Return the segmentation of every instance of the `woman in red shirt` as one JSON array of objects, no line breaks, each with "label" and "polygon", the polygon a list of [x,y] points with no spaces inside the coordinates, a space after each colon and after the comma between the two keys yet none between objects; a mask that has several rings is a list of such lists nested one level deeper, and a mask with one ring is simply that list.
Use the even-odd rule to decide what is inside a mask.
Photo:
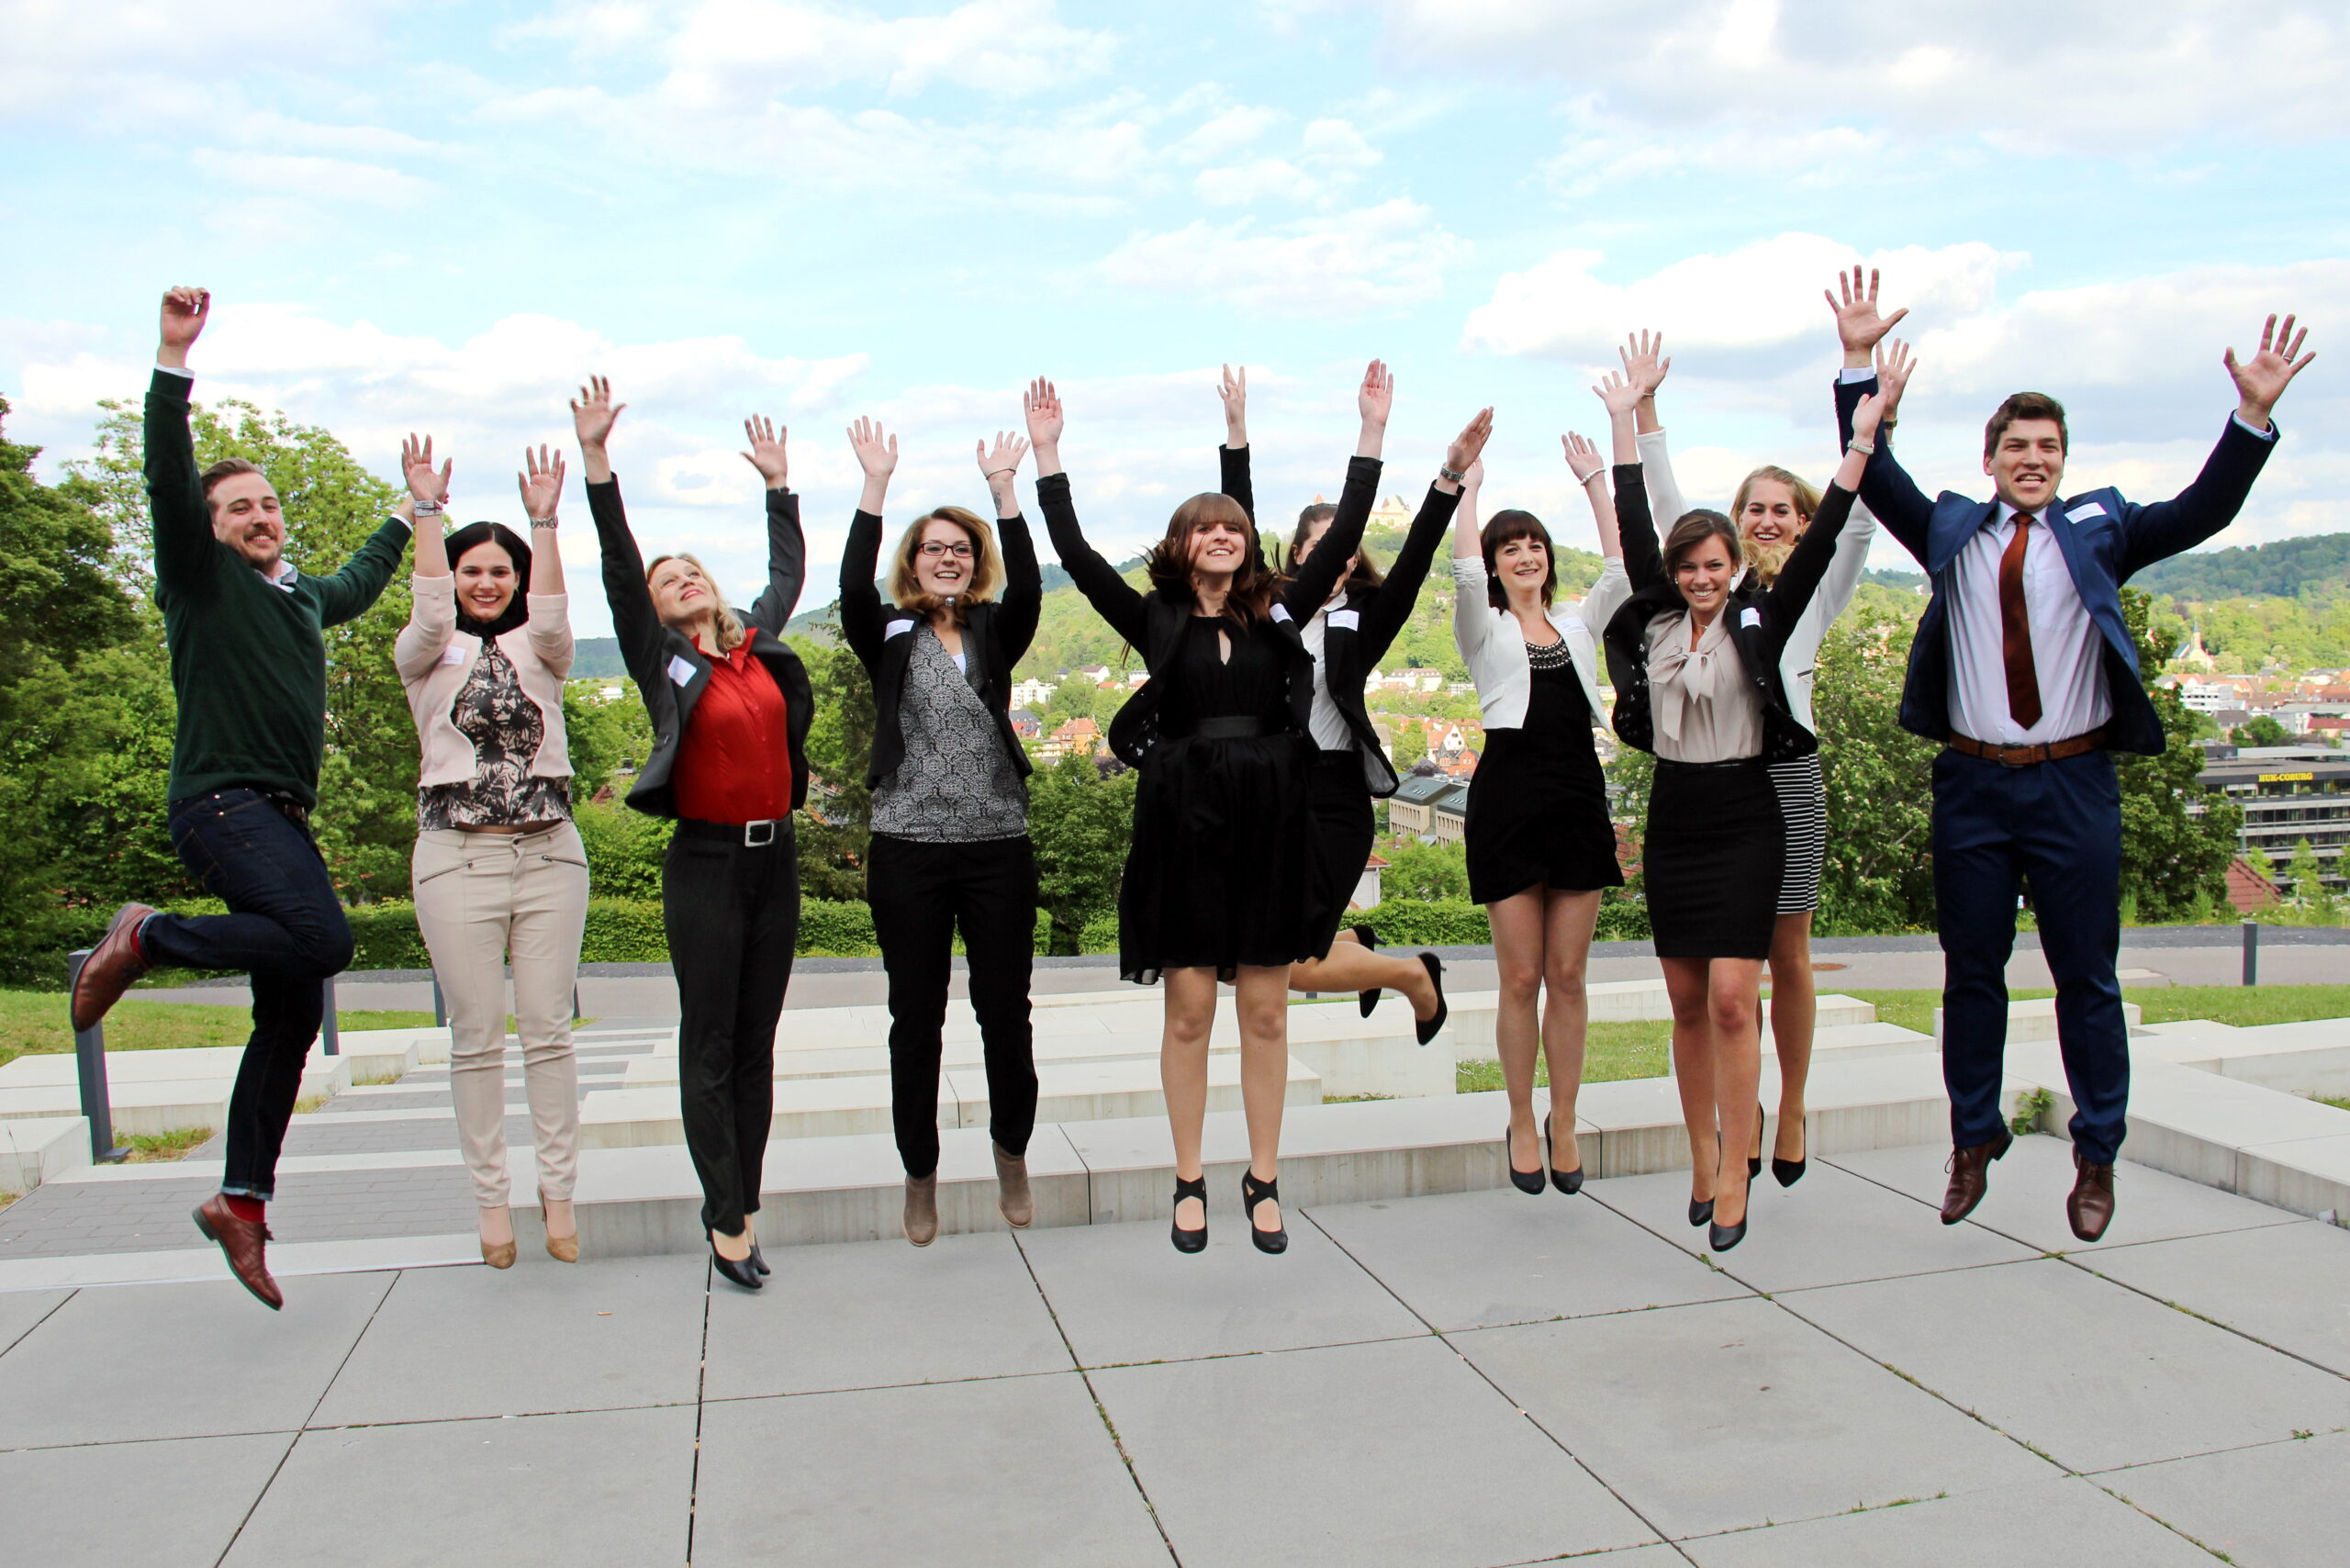
[{"label": "woman in red shirt", "polygon": [[632,808],[677,820],[664,867],[664,919],[681,1008],[678,1048],[685,1138],[704,1193],[702,1217],[718,1272],[752,1291],[767,1271],[752,1230],[772,1115],[774,1037],[795,953],[800,899],[790,813],[804,801],[808,777],[804,745],[813,706],[803,664],[779,639],[804,582],[805,552],[795,495],[788,489],[784,433],[761,418],[745,421],[750,461],[767,481],[769,584],[747,611],[733,612],[698,560],[689,554],[657,555],[647,567],[629,530],[605,443],[620,409],[599,377],[572,403],[616,637],[651,718],[655,745],[626,797]]}]

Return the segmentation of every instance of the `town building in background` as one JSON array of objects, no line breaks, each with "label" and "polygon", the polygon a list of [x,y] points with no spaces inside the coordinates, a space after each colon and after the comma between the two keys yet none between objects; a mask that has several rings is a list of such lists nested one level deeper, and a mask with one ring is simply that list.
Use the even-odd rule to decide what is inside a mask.
[{"label": "town building in background", "polygon": [[[2322,745],[2239,747],[2226,743],[2204,743],[2205,764],[2198,781],[2241,806],[2244,815],[2239,847],[2245,856],[2259,851],[2277,878],[2282,879],[2301,841],[2308,840],[2326,887],[2338,893],[2345,889],[2344,845],[2350,845],[2350,754]],[[2232,878],[2231,895],[2237,894],[2236,879]]]}]

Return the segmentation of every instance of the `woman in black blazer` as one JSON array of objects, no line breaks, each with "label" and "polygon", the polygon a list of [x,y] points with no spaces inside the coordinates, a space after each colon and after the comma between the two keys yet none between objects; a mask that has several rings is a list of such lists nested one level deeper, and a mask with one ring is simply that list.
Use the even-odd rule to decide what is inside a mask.
[{"label": "woman in black blazer", "polygon": [[912,521],[894,551],[888,602],[875,582],[887,486],[897,461],[896,440],[862,419],[848,431],[866,482],[843,554],[839,608],[842,636],[872,678],[877,716],[867,784],[875,790],[866,888],[889,979],[893,1126],[907,1181],[902,1231],[916,1247],[936,1237],[937,1098],[954,938],[959,926],[968,957],[972,1007],[981,1028],[1000,1210],[1010,1226],[1026,1227],[1035,1214],[1024,1160],[1037,1095],[1029,1014],[1037,874],[1026,826],[1027,757],[1009,722],[1011,673],[1035,633],[1041,599],[1040,571],[1013,485],[1026,441],[1004,434],[979,447],[979,462],[996,503],[997,530],[963,509],[944,506]]},{"label": "woman in black blazer", "polygon": [[572,404],[616,638],[651,719],[655,743],[626,799],[632,809],[677,820],[664,864],[664,921],[680,1002],[680,1093],[687,1144],[705,1195],[701,1216],[719,1273],[753,1291],[767,1270],[752,1228],[772,1118],[774,1037],[795,954],[800,900],[790,813],[804,802],[809,778],[804,745],[813,711],[810,681],[802,663],[778,637],[803,587],[805,554],[796,496],[787,487],[784,435],[763,420],[745,420],[752,463],[767,482],[768,584],[747,611],[732,611],[699,561],[687,554],[657,556],[648,569],[630,530],[605,446],[619,411],[599,377]]}]

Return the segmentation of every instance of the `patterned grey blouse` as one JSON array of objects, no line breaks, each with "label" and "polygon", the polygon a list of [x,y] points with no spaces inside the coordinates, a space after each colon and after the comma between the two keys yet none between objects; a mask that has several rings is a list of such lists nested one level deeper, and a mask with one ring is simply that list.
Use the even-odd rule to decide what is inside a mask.
[{"label": "patterned grey blouse", "polygon": [[915,626],[900,710],[905,754],[894,774],[876,787],[869,823],[874,833],[927,843],[973,842],[1019,836],[1026,832],[1026,788],[1006,751],[994,717],[927,622]]},{"label": "patterned grey blouse", "polygon": [[419,787],[418,818],[420,831],[445,830],[471,825],[505,826],[570,820],[572,814],[568,778],[533,776],[529,769],[544,738],[544,721],[535,702],[521,689],[514,667],[494,639],[483,639],[479,656],[451,706],[451,722],[476,745],[476,769],[471,781]]}]

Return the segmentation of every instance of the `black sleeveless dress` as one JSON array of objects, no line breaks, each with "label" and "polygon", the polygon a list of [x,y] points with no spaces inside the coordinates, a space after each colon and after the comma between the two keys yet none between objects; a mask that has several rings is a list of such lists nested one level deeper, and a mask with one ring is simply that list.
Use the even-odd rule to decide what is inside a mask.
[{"label": "black sleeveless dress", "polygon": [[1580,891],[1623,885],[1601,766],[1595,747],[1592,709],[1564,640],[1545,647],[1527,646],[1531,686],[1523,726],[1488,731],[1468,800],[1464,824],[1472,902],[1486,905],[1534,887]]}]

